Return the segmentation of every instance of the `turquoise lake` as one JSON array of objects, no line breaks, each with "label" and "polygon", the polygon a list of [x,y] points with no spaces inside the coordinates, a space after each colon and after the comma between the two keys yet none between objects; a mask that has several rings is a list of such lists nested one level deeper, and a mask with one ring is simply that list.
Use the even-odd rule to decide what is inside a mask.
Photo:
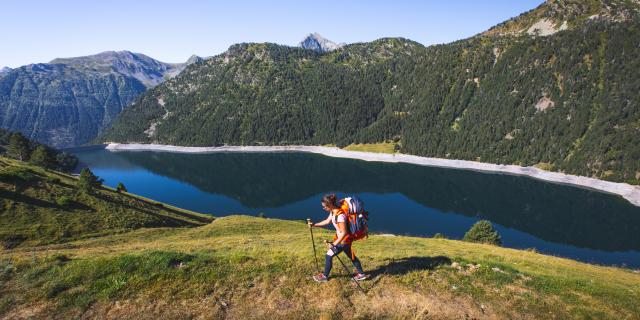
[{"label": "turquoise lake", "polygon": [[324,193],[335,193],[341,196],[355,194],[361,198],[370,214],[370,232],[430,237],[438,232],[452,239],[460,239],[477,220],[490,220],[499,232],[506,247],[535,249],[540,252],[600,264],[640,268],[640,208],[632,205],[621,197],[580,188],[549,183],[524,177],[402,164],[369,162],[350,159],[341,159],[306,153],[228,153],[194,154],[159,152],[108,151],[101,148],[71,149],[81,160],[81,166],[87,166],[108,185],[114,187],[121,181],[130,192],[180,207],[217,216],[236,214],[258,215],[262,213],[269,218],[321,220],[326,216],[320,205],[320,199]]}]

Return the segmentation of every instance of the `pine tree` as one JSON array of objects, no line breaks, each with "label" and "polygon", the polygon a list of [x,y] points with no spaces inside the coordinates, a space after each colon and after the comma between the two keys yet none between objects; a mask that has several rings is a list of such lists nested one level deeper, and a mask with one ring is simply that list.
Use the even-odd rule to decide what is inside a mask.
[{"label": "pine tree", "polygon": [[500,236],[489,221],[485,220],[482,220],[475,223],[464,236],[463,239],[464,241],[497,245],[501,245],[502,241]]},{"label": "pine tree", "polygon": [[44,145],[39,145],[31,154],[29,160],[33,164],[41,167],[48,168],[54,168],[56,164],[55,160]]},{"label": "pine tree", "polygon": [[97,188],[101,187],[103,180],[99,178],[92,173],[90,169],[85,168],[81,171],[78,182],[78,187],[80,191],[84,193],[91,194]]},{"label": "pine tree", "polygon": [[56,161],[58,169],[62,171],[69,171],[74,170],[78,163],[78,161],[77,157],[64,151],[59,153],[56,156]]},{"label": "pine tree", "polygon": [[15,158],[21,161],[26,161],[29,156],[29,141],[20,133],[13,133],[9,140],[9,144],[7,147],[7,154],[11,157]]}]

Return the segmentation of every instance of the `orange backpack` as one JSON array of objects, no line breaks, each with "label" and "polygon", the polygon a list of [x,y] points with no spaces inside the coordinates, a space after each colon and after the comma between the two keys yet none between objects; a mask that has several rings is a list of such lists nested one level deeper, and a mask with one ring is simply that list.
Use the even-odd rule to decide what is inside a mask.
[{"label": "orange backpack", "polygon": [[368,237],[368,212],[364,210],[363,203],[359,198],[352,196],[341,200],[340,203],[342,211],[346,214],[347,220],[347,230],[349,233],[349,241],[356,241]]}]

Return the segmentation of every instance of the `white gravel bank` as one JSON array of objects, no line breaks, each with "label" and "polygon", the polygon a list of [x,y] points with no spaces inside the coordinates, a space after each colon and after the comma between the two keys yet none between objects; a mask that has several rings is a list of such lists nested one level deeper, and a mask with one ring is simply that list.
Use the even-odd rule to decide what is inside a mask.
[{"label": "white gravel bank", "polygon": [[187,147],[152,144],[125,144],[111,143],[105,148],[110,151],[158,151],[184,153],[246,152],[303,152],[316,153],[332,157],[358,159],[367,161],[390,162],[396,163],[400,162],[427,166],[471,170],[485,172],[500,173],[526,176],[545,181],[562,184],[572,185],[619,195],[626,199],[636,206],[640,206],[640,187],[622,183],[609,182],[593,178],[565,174],[557,172],[551,172],[532,167],[526,167],[485,163],[472,161],[423,157],[403,154],[391,154],[348,151],[333,147],[309,146],[233,146],[211,147]]}]

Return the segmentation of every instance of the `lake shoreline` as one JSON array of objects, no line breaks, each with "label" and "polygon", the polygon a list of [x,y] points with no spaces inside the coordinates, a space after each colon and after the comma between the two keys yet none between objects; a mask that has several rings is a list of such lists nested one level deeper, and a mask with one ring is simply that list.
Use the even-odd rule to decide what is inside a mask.
[{"label": "lake shoreline", "polygon": [[331,157],[356,159],[366,161],[397,163],[405,163],[433,167],[468,170],[486,173],[494,173],[524,176],[548,182],[574,186],[617,195],[622,197],[634,205],[640,207],[640,187],[624,183],[611,182],[592,178],[542,170],[534,167],[526,167],[511,165],[494,164],[472,161],[425,157],[403,154],[397,154],[376,153],[357,151],[348,151],[335,147],[313,146],[231,146],[209,147],[189,147],[154,144],[132,144],[108,143],[104,149],[111,151],[157,151],[179,153],[237,153],[302,152],[319,154]]}]

